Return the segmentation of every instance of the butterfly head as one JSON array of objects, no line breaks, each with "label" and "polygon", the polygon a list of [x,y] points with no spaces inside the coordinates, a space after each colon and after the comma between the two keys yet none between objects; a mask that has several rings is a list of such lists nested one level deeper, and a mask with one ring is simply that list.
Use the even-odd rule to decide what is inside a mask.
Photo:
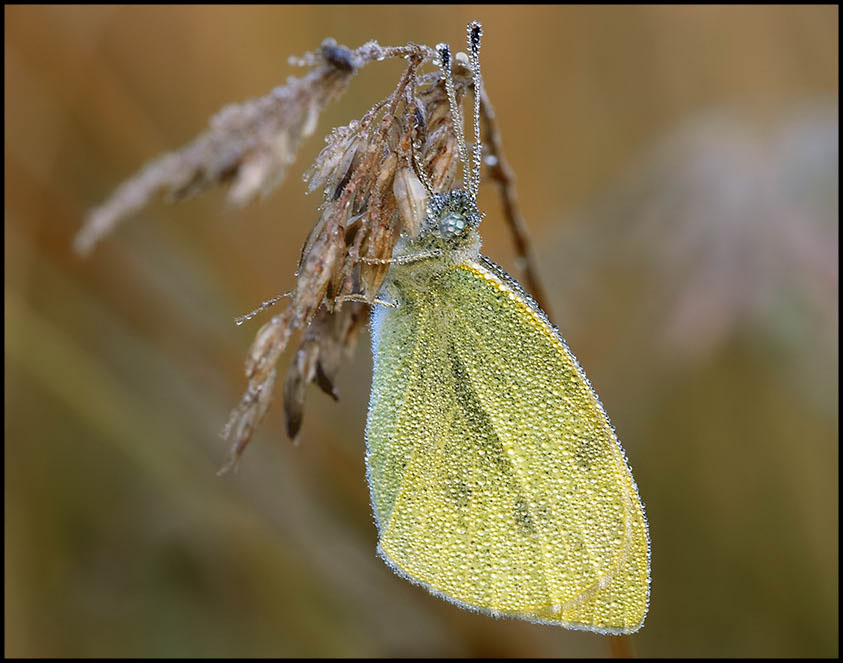
[{"label": "butterfly head", "polygon": [[445,241],[458,242],[478,226],[484,215],[479,212],[475,196],[471,193],[461,189],[457,189],[446,193],[436,193],[430,197],[427,208],[427,215],[422,228],[422,233],[438,237]]}]

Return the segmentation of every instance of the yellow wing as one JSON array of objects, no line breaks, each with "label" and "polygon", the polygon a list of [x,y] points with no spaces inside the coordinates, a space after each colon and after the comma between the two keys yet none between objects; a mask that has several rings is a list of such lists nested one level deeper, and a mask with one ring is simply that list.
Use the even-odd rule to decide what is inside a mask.
[{"label": "yellow wing", "polygon": [[486,260],[453,268],[425,291],[405,291],[399,308],[379,311],[372,329],[376,361],[367,432],[367,468],[383,557],[399,573],[461,606],[490,613],[606,633],[628,633],[639,629],[646,613],[649,591],[649,541],[643,509],[625,457],[603,410],[573,355],[533,302],[513,280]]}]

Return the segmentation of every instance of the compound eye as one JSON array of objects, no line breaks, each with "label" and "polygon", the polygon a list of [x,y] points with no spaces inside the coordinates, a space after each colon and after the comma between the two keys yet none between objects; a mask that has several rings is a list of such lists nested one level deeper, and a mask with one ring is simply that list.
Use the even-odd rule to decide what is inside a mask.
[{"label": "compound eye", "polygon": [[440,229],[443,236],[450,237],[456,237],[462,235],[468,225],[466,219],[462,214],[452,211],[444,215],[440,221]]}]

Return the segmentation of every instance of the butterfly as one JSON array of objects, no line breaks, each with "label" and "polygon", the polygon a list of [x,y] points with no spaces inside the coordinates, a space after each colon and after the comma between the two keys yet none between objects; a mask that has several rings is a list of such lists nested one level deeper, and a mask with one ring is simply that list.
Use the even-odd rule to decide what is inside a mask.
[{"label": "butterfly", "polygon": [[450,47],[437,45],[464,172],[464,188],[435,194],[422,170],[418,173],[429,192],[426,218],[417,237],[404,236],[396,247],[379,299],[391,305],[374,307],[371,323],[374,369],[366,432],[366,465],[381,557],[400,575],[458,606],[498,617],[509,617],[608,634],[632,633],[641,627],[649,604],[650,550],[647,519],[625,453],[591,384],[561,335],[529,294],[500,267],[480,254],[478,192],[482,143],[479,139],[480,24],[472,21],[467,28],[474,92],[474,146],[469,160],[451,70]]}]

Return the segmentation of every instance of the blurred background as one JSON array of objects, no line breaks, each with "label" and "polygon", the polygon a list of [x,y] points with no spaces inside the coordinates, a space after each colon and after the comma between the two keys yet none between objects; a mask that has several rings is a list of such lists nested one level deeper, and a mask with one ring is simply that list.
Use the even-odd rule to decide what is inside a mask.
[{"label": "blurred background", "polygon": [[[547,307],[598,391],[628,454],[651,523],[653,583],[648,621],[628,643],[641,656],[834,656],[838,655],[838,7],[16,7],[5,7],[5,652],[7,656],[608,656],[609,638],[465,612],[396,577],[379,559],[365,478],[363,434],[372,366],[365,339],[339,375],[339,404],[312,388],[298,445],[285,439],[279,396],[234,475],[216,477],[228,447],[217,435],[245,385],[241,366],[260,320],[238,328],[231,319],[293,285],[293,271],[320,199],[306,195],[301,178],[331,127],[358,117],[392,90],[404,63],[392,60],[366,66],[324,115],[280,190],[242,211],[226,207],[222,190],[170,207],[156,203],[120,226],[85,260],[70,249],[85,213],[152,157],[189,142],[221,106],[265,94],[300,71],[286,58],[317,48],[326,35],[354,48],[372,38],[385,45],[447,41],[462,48],[467,21],[477,18],[486,30],[481,61],[549,298]],[[482,186],[484,253],[518,275],[496,188]]]}]

